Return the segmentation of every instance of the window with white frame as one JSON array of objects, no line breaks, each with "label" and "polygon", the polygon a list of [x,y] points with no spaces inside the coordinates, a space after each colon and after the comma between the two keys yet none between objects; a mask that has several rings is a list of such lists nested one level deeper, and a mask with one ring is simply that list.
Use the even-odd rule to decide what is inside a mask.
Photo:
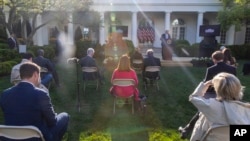
[{"label": "window with white frame", "polygon": [[226,42],[226,31],[225,30],[221,30],[220,35],[220,44],[225,44]]},{"label": "window with white frame", "polygon": [[178,40],[183,40],[185,39],[186,29],[185,22],[181,19],[175,19],[172,23],[172,38]]}]

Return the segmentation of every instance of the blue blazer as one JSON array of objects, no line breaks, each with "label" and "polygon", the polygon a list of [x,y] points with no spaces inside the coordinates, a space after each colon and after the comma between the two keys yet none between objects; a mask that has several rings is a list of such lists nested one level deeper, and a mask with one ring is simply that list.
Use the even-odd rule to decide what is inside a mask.
[{"label": "blue blazer", "polygon": [[[220,63],[215,64],[212,66],[208,68],[207,69],[204,81],[206,82],[206,81],[214,79],[212,78],[219,73],[224,72],[232,74],[236,76],[236,67],[229,65],[223,62],[218,62]],[[210,88],[206,91],[209,92],[215,92],[213,88]]]},{"label": "blue blazer", "polygon": [[17,126],[26,125],[31,125],[35,126],[39,128],[43,134],[46,140],[47,141],[52,141],[52,135],[49,130],[51,127],[55,126],[56,122],[56,114],[52,106],[51,100],[48,93],[47,93],[41,89],[38,88],[27,82],[20,82],[19,84],[8,89],[3,92],[1,96],[0,103],[4,116],[4,124],[9,125],[19,125]]},{"label": "blue blazer", "polygon": [[[87,55],[88,56],[84,56],[86,57],[81,58],[79,64],[80,62],[81,67],[97,67],[98,71],[99,70],[97,65],[95,59]],[[92,73],[88,72],[83,72],[83,80],[92,80],[99,79],[100,77],[98,72],[92,72],[94,73],[90,72]]]}]

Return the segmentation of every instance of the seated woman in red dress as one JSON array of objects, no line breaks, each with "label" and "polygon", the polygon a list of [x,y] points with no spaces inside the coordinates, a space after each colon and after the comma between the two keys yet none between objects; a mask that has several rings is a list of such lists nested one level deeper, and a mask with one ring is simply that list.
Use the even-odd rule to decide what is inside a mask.
[{"label": "seated woman in red dress", "polygon": [[135,82],[135,86],[131,86],[123,87],[112,86],[110,89],[110,92],[112,95],[115,94],[121,97],[128,97],[132,95],[134,95],[136,101],[139,101],[139,90],[137,88],[138,84],[138,80],[136,72],[131,68],[130,63],[130,58],[126,55],[122,55],[120,58],[117,68],[114,70],[112,75],[111,82],[115,79],[133,79]]}]

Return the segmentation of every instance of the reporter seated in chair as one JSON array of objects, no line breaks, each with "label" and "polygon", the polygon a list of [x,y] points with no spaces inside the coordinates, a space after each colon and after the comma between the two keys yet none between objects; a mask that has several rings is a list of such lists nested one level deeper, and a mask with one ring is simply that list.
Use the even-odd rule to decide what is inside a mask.
[{"label": "reporter seated in chair", "polygon": [[147,80],[144,78],[147,77],[151,79],[155,79],[159,80],[160,78],[159,72],[145,72],[146,68],[146,67],[151,66],[160,66],[161,68],[161,63],[159,58],[154,57],[153,53],[155,52],[151,49],[148,49],[146,53],[147,53],[147,57],[143,59],[143,66],[142,73],[143,81],[147,83]]},{"label": "reporter seated in chair", "polygon": [[90,79],[90,80],[93,79],[98,78],[101,85],[102,84],[104,83],[103,78],[104,80],[104,77],[102,69],[99,68],[96,63],[95,59],[93,58],[95,51],[93,48],[88,48],[87,52],[87,56],[84,57],[80,59],[79,63],[81,66],[82,67],[96,67],[98,71],[93,75],[94,74],[83,74],[83,80]]},{"label": "reporter seated in chair", "polygon": [[64,112],[60,113],[55,113],[54,109],[52,105],[50,95],[45,91],[36,87],[39,83],[40,75],[40,67],[34,63],[30,62],[25,62],[20,67],[20,72],[21,82],[14,86],[3,91],[1,95],[0,102],[0,106],[3,113],[4,121],[4,125],[16,125],[14,126],[31,125],[36,126],[42,133],[46,141],[61,141],[67,129],[69,121],[69,117],[68,113]]},{"label": "reporter seated in chair", "polygon": [[[20,66],[24,63],[28,62],[32,62],[33,55],[30,53],[23,53],[22,56],[22,61],[18,64],[14,66],[13,67],[11,71],[11,73],[10,82],[15,85],[16,85],[21,81],[20,74]],[[43,84],[39,83],[37,87],[42,89],[46,91],[46,92],[50,92],[48,90]]]},{"label": "reporter seated in chair", "polygon": [[[190,141],[194,141],[201,140],[202,136],[207,132],[210,127],[220,126],[239,125],[250,125],[250,104],[240,101],[242,100],[244,87],[242,86],[240,81],[235,75],[228,73],[223,72],[218,74],[211,80],[204,82],[200,82],[200,83],[189,97],[189,101],[200,111],[200,115],[198,120],[195,125],[193,131]],[[203,97],[209,86],[213,86],[216,92],[216,98],[205,99]],[[224,138],[223,139],[213,138],[213,141],[229,140]],[[229,137],[229,130],[227,134],[228,139]]]},{"label": "reporter seated in chair", "polygon": [[119,60],[117,68],[114,70],[112,75],[111,82],[115,79],[131,79],[135,81],[135,86],[119,87],[113,86],[110,88],[110,92],[112,95],[116,94],[121,97],[131,97],[129,96],[134,95],[135,100],[137,101],[141,100],[139,98],[139,90],[137,88],[139,82],[138,81],[137,75],[135,71],[131,68],[130,64],[130,60],[128,56],[126,55],[122,55]]},{"label": "reporter seated in chair", "polygon": [[55,82],[58,87],[60,86],[59,79],[57,72],[54,65],[49,59],[44,57],[44,50],[42,49],[40,49],[37,51],[38,55],[37,57],[33,59],[33,62],[40,66],[42,70],[43,69],[47,69],[46,70],[45,72],[41,72],[41,83],[47,87],[48,89],[49,84],[52,80],[53,78]]}]

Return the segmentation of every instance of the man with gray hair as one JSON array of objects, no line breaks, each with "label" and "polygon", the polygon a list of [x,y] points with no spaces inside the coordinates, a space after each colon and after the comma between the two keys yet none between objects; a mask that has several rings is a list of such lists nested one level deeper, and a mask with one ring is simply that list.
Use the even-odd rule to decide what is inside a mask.
[{"label": "man with gray hair", "polygon": [[147,53],[147,57],[143,59],[143,64],[142,75],[143,79],[147,84],[146,78],[145,80],[145,76],[151,78],[153,78],[160,79],[159,72],[147,72],[146,74],[145,70],[147,66],[160,66],[161,68],[161,63],[159,58],[154,57],[153,53],[154,53],[153,49],[148,49],[146,53]]},{"label": "man with gray hair", "polygon": [[95,52],[96,51],[92,48],[88,48],[87,51],[87,56],[84,57],[80,59],[79,63],[81,66],[82,67],[96,67],[98,70],[98,72],[96,73],[93,74],[95,75],[88,73],[89,74],[85,73],[83,75],[83,79],[85,80],[98,78],[101,85],[102,83],[103,85],[103,81],[102,80],[104,79],[103,75],[103,71],[100,71],[100,69],[97,65],[95,59],[94,60],[93,56]]}]

